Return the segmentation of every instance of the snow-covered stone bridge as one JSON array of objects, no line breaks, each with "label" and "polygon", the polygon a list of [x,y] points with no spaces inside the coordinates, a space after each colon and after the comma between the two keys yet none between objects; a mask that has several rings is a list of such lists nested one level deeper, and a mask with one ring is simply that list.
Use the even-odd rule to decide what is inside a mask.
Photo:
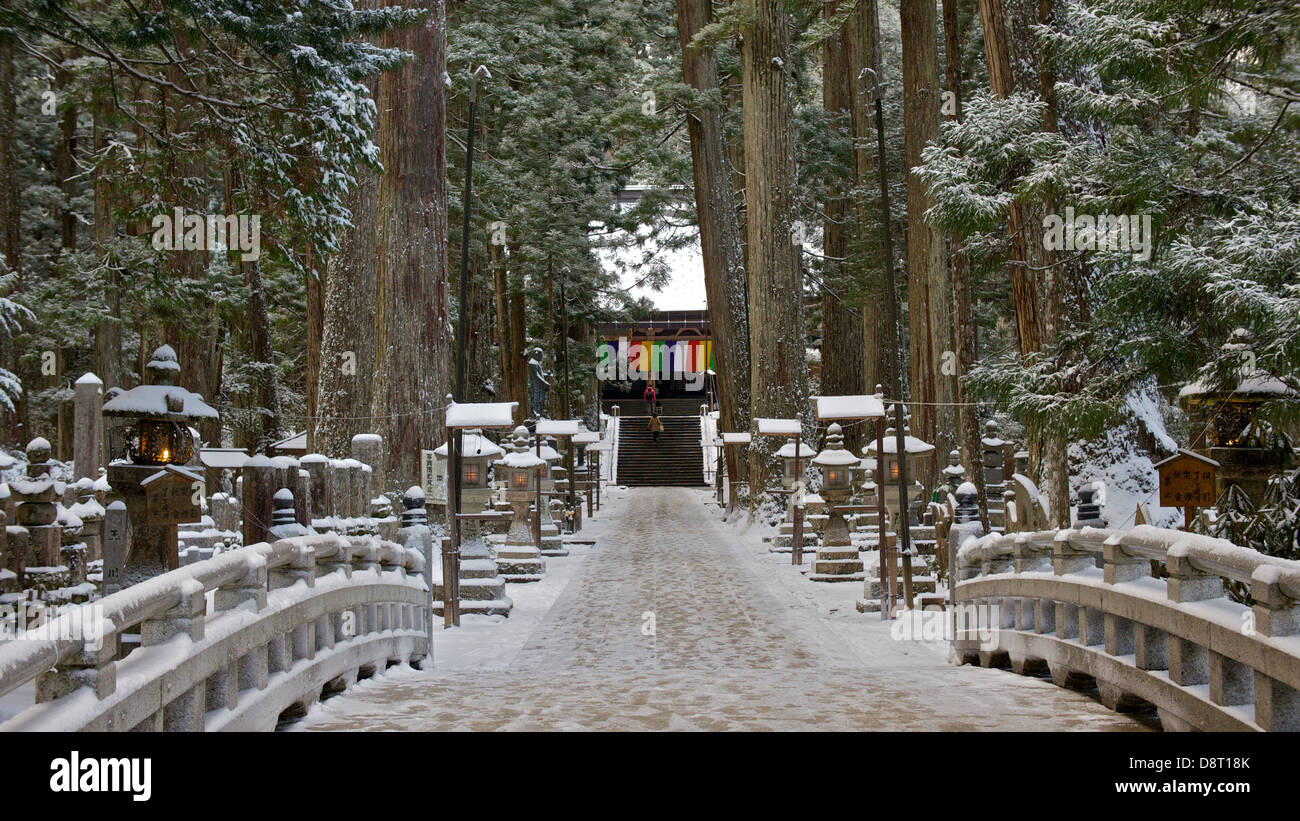
[{"label": "snow-covered stone bridge", "polygon": [[895,640],[889,623],[855,611],[858,585],[809,585],[783,557],[769,553],[757,534],[718,522],[703,490],[676,488],[612,490],[612,505],[583,531],[597,537],[597,547],[576,546],[568,558],[550,560],[544,581],[511,589],[517,606],[511,618],[466,616],[463,628],[435,634],[434,669],[422,672],[400,665],[316,706],[296,727],[311,730],[404,729],[621,730],[858,730],[1144,730],[1150,725],[1111,711],[1086,694],[1056,687],[1047,679],[948,663],[948,642]]}]

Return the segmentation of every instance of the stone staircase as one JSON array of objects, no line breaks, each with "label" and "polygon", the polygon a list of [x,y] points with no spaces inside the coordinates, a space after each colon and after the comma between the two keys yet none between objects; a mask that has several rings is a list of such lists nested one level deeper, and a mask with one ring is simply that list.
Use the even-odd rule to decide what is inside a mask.
[{"label": "stone staircase", "polygon": [[693,416],[660,416],[664,429],[658,441],[654,441],[649,430],[649,416],[623,416],[619,427],[618,481],[621,486],[705,486],[699,417]]}]

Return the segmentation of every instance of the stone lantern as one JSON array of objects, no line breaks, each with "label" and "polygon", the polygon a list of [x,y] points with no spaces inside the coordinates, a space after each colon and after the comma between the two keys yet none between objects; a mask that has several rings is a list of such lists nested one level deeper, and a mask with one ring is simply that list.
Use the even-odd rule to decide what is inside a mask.
[{"label": "stone lantern", "polygon": [[942,474],[949,493],[955,494],[956,490],[964,481],[966,469],[960,462],[960,451],[954,449],[950,451],[949,460],[949,464],[943,469]]},{"label": "stone lantern", "polygon": [[[563,511],[562,503],[557,499],[552,502],[553,497],[542,496],[539,500],[542,513],[541,520],[541,554],[547,556],[566,556],[570,553],[564,546],[561,534]],[[556,440],[534,435],[534,453],[545,462],[540,481],[540,490],[544,493],[559,492],[561,484],[567,482],[567,475],[558,464],[563,457],[551,444]]]},{"label": "stone lantern", "polygon": [[[880,485],[879,493],[894,523],[910,523],[910,510],[914,501],[920,497],[924,487],[914,478],[906,489],[908,511],[900,511],[898,487],[900,469],[895,427],[886,430],[883,440],[883,454],[876,460],[881,469],[876,478]],[[910,435],[909,427],[904,426],[904,451],[902,458],[906,460],[907,473],[911,478],[920,475],[920,460],[935,451],[935,446]],[[876,456],[877,443],[873,441],[864,448],[864,454],[870,457]],[[896,524],[895,530],[902,525]]]},{"label": "stone lantern", "polygon": [[[506,452],[484,435],[481,429],[466,429],[462,434],[461,474],[460,481],[462,508],[464,512],[480,512],[490,503],[492,491],[489,475],[492,464]],[[448,469],[448,444],[445,443],[434,451],[440,473],[445,476]]]},{"label": "stone lantern", "polygon": [[[782,460],[783,468],[783,484],[786,489],[792,489],[798,481],[803,467],[814,456],[814,452],[809,445],[799,440],[795,440],[782,445],[776,452],[776,456]],[[798,448],[796,455],[796,444]]]},{"label": "stone lantern", "polygon": [[861,580],[865,577],[863,564],[857,550],[852,544],[845,515],[833,508],[847,502],[852,493],[852,477],[861,460],[844,447],[842,429],[838,423],[832,423],[828,426],[824,449],[811,460],[820,469],[823,478],[821,494],[826,499],[828,519],[821,542],[813,561],[809,579],[827,582]]},{"label": "stone lantern", "polygon": [[200,474],[182,467],[193,459],[195,449],[190,423],[218,419],[218,412],[205,403],[201,396],[175,384],[180,367],[172,347],[165,345],[159,347],[146,367],[150,382],[113,396],[102,408],[105,418],[133,420],[125,435],[126,460],[116,460],[108,467],[108,482],[126,504],[133,534],[122,576],[127,585],[178,567],[177,524],[199,519],[198,507],[191,501],[204,480]]},{"label": "stone lantern", "polygon": [[1000,495],[1005,486],[1005,441],[1000,437],[997,421],[990,419],[985,424],[985,431],[981,441],[981,451],[984,474],[983,480],[986,494],[991,498]]},{"label": "stone lantern", "polygon": [[546,462],[534,453],[529,445],[529,435],[526,427],[520,426],[513,433],[510,452],[494,463],[500,480],[504,485],[504,495],[512,511],[512,518],[502,547],[498,549],[496,559],[498,569],[505,581],[522,582],[539,581],[545,567],[538,548],[534,541],[529,512],[530,507],[538,498],[540,474],[545,468]]},{"label": "stone lantern", "polygon": [[1215,495],[1223,494],[1230,485],[1237,485],[1258,506],[1264,502],[1270,477],[1292,466],[1291,454],[1273,448],[1256,417],[1261,406],[1268,401],[1297,396],[1289,387],[1272,376],[1254,369],[1250,332],[1238,328],[1221,348],[1223,355],[1241,358],[1242,364],[1225,385],[1207,378],[1187,384],[1179,393],[1179,402],[1192,419],[1192,448],[1220,464],[1215,479]]},{"label": "stone lantern", "polygon": [[820,469],[823,477],[821,494],[826,500],[830,517],[824,540],[825,545],[848,545],[850,541],[845,517],[830,509],[847,502],[852,493],[852,476],[860,461],[854,454],[843,447],[844,438],[839,423],[832,423],[828,428],[824,449],[812,459],[812,463]]},{"label": "stone lantern", "polygon": [[64,484],[54,479],[50,472],[55,463],[51,459],[51,444],[41,436],[31,440],[26,449],[27,465],[25,477],[9,482],[9,490],[14,504],[14,523],[19,526],[8,533],[9,569],[16,574],[19,589],[27,586],[26,567],[58,567],[61,543],[60,529],[57,524],[58,512],[57,500],[64,492]]}]

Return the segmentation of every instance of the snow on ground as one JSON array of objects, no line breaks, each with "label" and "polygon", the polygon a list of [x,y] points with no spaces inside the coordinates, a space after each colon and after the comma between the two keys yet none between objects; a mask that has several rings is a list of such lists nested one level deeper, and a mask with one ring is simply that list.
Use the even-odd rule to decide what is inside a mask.
[{"label": "snow on ground", "polygon": [[948,664],[946,643],[895,640],[894,624],[855,610],[862,583],[818,584],[804,578],[786,554],[771,554],[761,539],[772,531],[741,516],[724,525],[704,489],[640,488],[611,490],[606,508],[583,532],[598,538],[596,547],[576,547],[570,557],[549,558],[543,583],[509,586],[517,608],[507,620],[466,616],[460,629],[436,633],[434,670],[395,668],[313,708],[296,729],[630,730],[859,729],[980,730],[1147,729],[1137,720],[1111,712],[1086,695],[1006,671]]}]

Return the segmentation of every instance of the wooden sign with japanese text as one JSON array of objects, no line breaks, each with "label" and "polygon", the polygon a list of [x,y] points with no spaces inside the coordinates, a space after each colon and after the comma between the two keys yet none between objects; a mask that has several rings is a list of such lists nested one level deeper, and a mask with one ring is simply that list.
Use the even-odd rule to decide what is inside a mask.
[{"label": "wooden sign with japanese text", "polygon": [[146,488],[147,513],[149,526],[174,525],[199,521],[201,515],[200,507],[196,502],[196,489],[201,493],[201,484],[184,475],[169,473],[148,483]]},{"label": "wooden sign with japanese text", "polygon": [[1159,502],[1162,507],[1212,507],[1216,501],[1215,482],[1217,463],[1187,451],[1181,451],[1176,455],[1155,465],[1159,476]]}]

